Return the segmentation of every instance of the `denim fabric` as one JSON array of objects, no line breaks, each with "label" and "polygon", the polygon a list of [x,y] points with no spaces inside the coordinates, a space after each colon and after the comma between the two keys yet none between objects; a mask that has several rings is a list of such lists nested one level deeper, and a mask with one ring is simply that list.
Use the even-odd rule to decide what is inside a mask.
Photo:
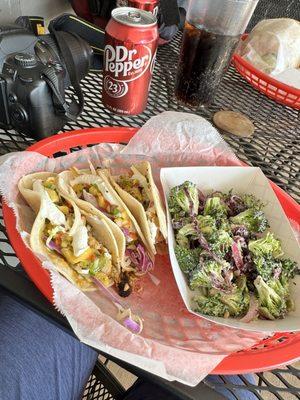
[{"label": "denim fabric", "polygon": [[[81,399],[84,388],[97,359],[97,352],[88,347],[36,313],[1,291],[0,288],[0,400],[77,400]],[[134,386],[126,393],[124,400],[176,400],[176,398],[159,387],[149,382],[138,380]],[[242,389],[234,391],[242,400],[253,400],[257,397]],[[206,381],[211,388],[222,380],[217,376],[207,376]],[[230,400],[235,400],[235,396],[226,389],[217,389],[224,397]],[[235,384],[244,384],[238,376],[229,376],[230,381]],[[250,383],[254,383],[252,375],[244,376]]]},{"label": "denim fabric", "polygon": [[97,359],[97,353],[34,312],[7,295],[0,291],[0,400],[76,400],[80,399],[86,383]]}]

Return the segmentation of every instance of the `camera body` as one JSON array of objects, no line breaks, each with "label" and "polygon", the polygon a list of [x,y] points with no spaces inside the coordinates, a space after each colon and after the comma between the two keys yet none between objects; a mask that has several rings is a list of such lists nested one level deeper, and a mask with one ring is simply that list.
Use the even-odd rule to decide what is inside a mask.
[{"label": "camera body", "polygon": [[[74,34],[62,31],[58,32],[54,30],[48,35],[35,36],[32,32],[17,25],[0,26],[0,126],[9,129],[13,128],[19,132],[24,133],[36,139],[41,139],[60,131],[68,120],[75,120],[82,110],[83,106],[83,95],[78,82],[89,73],[92,54],[91,48],[86,41]],[[69,106],[65,101],[65,90],[72,85],[78,98],[78,102],[73,98]]]},{"label": "camera body", "polygon": [[45,71],[55,76],[54,80],[61,95],[64,99],[65,83],[65,71],[62,65],[58,63],[54,63],[45,65],[33,55],[22,53],[18,53],[8,57],[4,63],[0,77],[0,107],[3,111],[0,115],[0,125],[7,127],[12,127],[20,132],[40,138],[46,137],[60,130],[67,120],[63,111],[56,102],[45,75]]}]

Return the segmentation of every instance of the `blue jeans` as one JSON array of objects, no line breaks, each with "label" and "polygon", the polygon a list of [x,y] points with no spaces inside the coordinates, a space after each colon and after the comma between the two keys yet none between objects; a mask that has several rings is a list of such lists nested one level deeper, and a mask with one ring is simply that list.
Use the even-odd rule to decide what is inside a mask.
[{"label": "blue jeans", "polygon": [[[97,352],[82,343],[33,311],[0,290],[0,400],[77,400],[81,399],[84,388],[97,359]],[[177,400],[171,395],[149,382],[139,381],[125,395],[124,400]],[[228,399],[235,399],[229,392],[221,391]],[[243,399],[255,399],[244,392]],[[208,377],[208,381],[214,382],[219,377]],[[239,377],[231,377],[234,383],[238,382]]]}]

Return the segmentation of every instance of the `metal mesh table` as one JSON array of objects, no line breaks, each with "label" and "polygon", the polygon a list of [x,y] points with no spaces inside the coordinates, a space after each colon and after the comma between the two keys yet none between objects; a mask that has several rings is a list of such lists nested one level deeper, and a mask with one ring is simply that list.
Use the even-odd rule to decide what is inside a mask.
[{"label": "metal mesh table", "polygon": [[[239,111],[247,115],[254,122],[256,129],[254,136],[246,139],[224,134],[223,137],[234,150],[239,158],[251,165],[260,167],[267,176],[286,191],[296,200],[300,201],[300,155],[299,112],[277,104],[257,92],[242,79],[234,69],[230,67],[217,94],[215,101],[207,111],[198,110],[194,111],[210,120],[215,111],[222,109],[227,109]],[[87,127],[108,126],[141,126],[152,116],[166,110],[174,110],[191,112],[191,110],[178,104],[173,97],[173,88],[181,36],[179,33],[172,43],[159,49],[155,71],[147,108],[143,114],[132,117],[117,116],[105,109],[101,101],[102,79],[101,75],[90,74],[82,83],[86,101],[84,112],[77,122],[66,125],[64,130],[70,130]],[[300,374],[299,369],[290,367],[265,374],[257,374],[257,385],[246,383],[248,390],[255,394],[258,399],[265,398],[265,393],[268,392],[268,399],[300,399],[299,392]],[[268,17],[288,16],[300,19],[300,13],[299,0],[261,0],[249,27],[253,27],[261,18]],[[8,279],[27,279],[9,243],[3,222],[2,215],[0,213],[0,274],[9,267],[19,273]],[[12,131],[0,130],[0,155],[14,151],[22,151],[35,141],[30,138]],[[83,399],[102,399],[117,398],[120,392],[106,389],[99,383],[100,375],[95,373],[91,377]],[[227,387],[235,398],[240,398],[237,386],[230,383],[226,377],[222,377],[222,385]],[[186,389],[183,398],[197,399],[201,397],[197,389]],[[262,387],[256,386],[262,383]],[[42,302],[42,298],[37,299]]]},{"label": "metal mesh table", "polygon": [[[206,112],[199,110],[195,112],[211,120],[213,113],[221,109],[229,109],[239,111],[247,115],[254,122],[256,129],[254,136],[250,138],[239,138],[229,135],[224,135],[224,139],[230,144],[240,159],[252,165],[260,167],[267,176],[293,196],[295,200],[300,200],[300,155],[299,112],[271,101],[256,91],[239,76],[234,67],[230,67],[218,91],[215,101]],[[105,109],[101,101],[102,79],[101,75],[91,74],[82,82],[86,103],[84,112],[77,122],[66,125],[64,130],[68,130],[89,127],[118,125],[119,126],[142,126],[150,117],[167,109],[172,110],[192,112],[190,108],[179,105],[173,97],[173,90],[176,64],[178,59],[178,49],[181,36],[179,33],[175,40],[170,44],[159,49],[157,63],[150,93],[148,106],[144,113],[133,117],[126,117],[115,115]],[[23,135],[18,134],[12,131],[2,131],[0,135],[1,145],[0,153],[4,154],[11,151],[20,151],[32,144],[33,140]]]}]

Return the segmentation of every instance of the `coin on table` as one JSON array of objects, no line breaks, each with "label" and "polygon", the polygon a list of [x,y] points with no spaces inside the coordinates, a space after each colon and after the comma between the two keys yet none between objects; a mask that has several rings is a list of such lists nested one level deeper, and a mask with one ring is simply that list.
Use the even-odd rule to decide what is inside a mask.
[{"label": "coin on table", "polygon": [[220,111],[215,113],[213,117],[213,121],[216,126],[221,129],[229,133],[239,136],[244,137],[248,137],[253,135],[255,128],[254,124],[244,115],[238,112],[228,111]]}]

